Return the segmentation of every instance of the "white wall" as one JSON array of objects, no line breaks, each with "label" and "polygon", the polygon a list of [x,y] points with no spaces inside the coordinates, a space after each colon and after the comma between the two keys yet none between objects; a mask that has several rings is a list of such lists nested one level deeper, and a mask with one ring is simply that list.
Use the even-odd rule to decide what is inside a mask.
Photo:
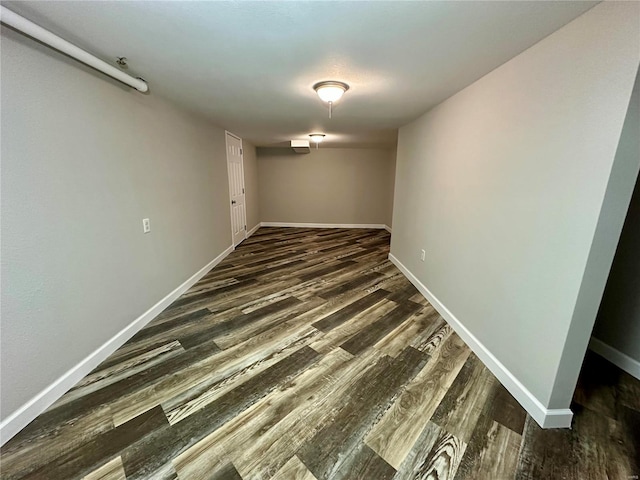
[{"label": "white wall", "polygon": [[[224,130],[174,108],[155,97],[151,78],[151,95],[141,95],[4,27],[1,35],[2,225],[1,415],[4,420],[230,246],[230,223]],[[151,234],[142,233],[142,218],[151,218]]]},{"label": "white wall", "polygon": [[261,221],[266,222],[354,224],[382,224],[391,226],[393,199],[393,179],[395,167],[394,151],[388,149],[336,148],[321,147],[317,149],[312,148],[310,154],[296,154],[289,148],[258,148],[258,175]]},{"label": "white wall", "polygon": [[[614,158],[640,57],[639,3],[612,2],[600,4],[400,130],[399,134],[391,252],[445,307],[461,332],[465,329],[495,373],[530,410],[538,409],[537,420],[545,417],[545,408],[561,410],[568,408],[616,243],[632,188],[632,182],[610,182]],[[628,176],[639,164],[628,159],[614,167]],[[608,204],[604,200],[609,187],[619,201]],[[427,250],[426,262],[420,262],[420,249]],[[599,217],[604,206],[607,216],[605,221]],[[585,298],[587,292],[597,300]]]},{"label": "white wall", "polygon": [[[640,179],[637,179],[634,191],[600,308],[593,335],[598,340],[606,346],[603,351],[600,345],[594,345],[594,349],[640,379],[640,206]],[[627,156],[637,160],[640,156],[640,75],[636,80],[634,91],[625,122],[623,131],[616,156]]]}]

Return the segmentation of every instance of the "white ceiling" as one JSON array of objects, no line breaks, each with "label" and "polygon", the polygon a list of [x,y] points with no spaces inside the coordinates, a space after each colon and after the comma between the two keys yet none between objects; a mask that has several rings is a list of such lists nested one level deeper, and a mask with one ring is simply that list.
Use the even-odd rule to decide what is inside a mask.
[{"label": "white ceiling", "polygon": [[[399,128],[594,6],[597,2],[486,1],[464,2],[440,1],[406,2],[276,2],[54,1],[50,2],[3,2],[6,6],[106,60],[125,55],[130,63],[129,73],[147,79],[153,95],[165,96],[183,107],[205,115],[219,125],[261,146],[275,145],[316,132],[327,133],[327,145],[354,146],[394,145]],[[333,120],[311,88],[320,80],[341,80],[352,86],[334,110]]]}]

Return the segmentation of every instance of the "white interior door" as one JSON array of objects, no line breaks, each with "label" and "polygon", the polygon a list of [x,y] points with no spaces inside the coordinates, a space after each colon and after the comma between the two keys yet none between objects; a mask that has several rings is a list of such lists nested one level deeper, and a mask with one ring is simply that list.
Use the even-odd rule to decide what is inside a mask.
[{"label": "white interior door", "polygon": [[244,182],[243,161],[242,140],[230,133],[226,131],[226,142],[231,211],[232,239],[234,247],[242,242],[246,237],[245,183]]}]

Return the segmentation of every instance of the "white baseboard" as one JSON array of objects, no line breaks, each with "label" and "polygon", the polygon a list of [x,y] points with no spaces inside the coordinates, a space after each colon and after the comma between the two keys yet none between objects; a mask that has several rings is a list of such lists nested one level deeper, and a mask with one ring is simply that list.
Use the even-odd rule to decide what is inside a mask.
[{"label": "white baseboard", "polygon": [[131,323],[80,362],[10,415],[0,423],[0,445],[4,444],[32,421],[121,346],[143,327],[165,309],[233,251],[233,246],[230,246],[214,259]]},{"label": "white baseboard", "polygon": [[248,231],[247,230],[246,237],[247,238],[248,238],[256,232],[262,225],[263,224],[259,223],[258,224]]},{"label": "white baseboard", "polygon": [[247,232],[247,238],[254,234],[261,226],[268,227],[285,227],[308,228],[360,228],[383,229],[392,234],[392,228],[384,224],[330,224],[308,223],[271,222],[261,222]]},{"label": "white baseboard", "polygon": [[493,355],[489,349],[485,346],[433,295],[393,254],[389,254],[389,258],[431,304],[497,378],[539,425],[543,428],[570,428],[573,415],[571,409],[548,409]]},{"label": "white baseboard", "polygon": [[279,222],[261,222],[260,226],[267,227],[284,227],[307,228],[351,228],[374,229],[386,229],[390,231],[389,227],[383,224],[348,224],[326,223],[301,223]]},{"label": "white baseboard", "polygon": [[602,341],[592,336],[589,343],[589,348],[621,369],[640,380],[640,361],[636,360]]}]

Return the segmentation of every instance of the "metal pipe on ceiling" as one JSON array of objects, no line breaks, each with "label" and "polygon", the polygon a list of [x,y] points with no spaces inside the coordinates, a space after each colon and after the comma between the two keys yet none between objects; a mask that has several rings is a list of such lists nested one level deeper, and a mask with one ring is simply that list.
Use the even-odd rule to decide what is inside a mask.
[{"label": "metal pipe on ceiling", "polygon": [[1,5],[0,6],[0,22],[45,44],[91,67],[143,93],[148,91],[148,85],[143,79],[135,78],[80,48]]}]

